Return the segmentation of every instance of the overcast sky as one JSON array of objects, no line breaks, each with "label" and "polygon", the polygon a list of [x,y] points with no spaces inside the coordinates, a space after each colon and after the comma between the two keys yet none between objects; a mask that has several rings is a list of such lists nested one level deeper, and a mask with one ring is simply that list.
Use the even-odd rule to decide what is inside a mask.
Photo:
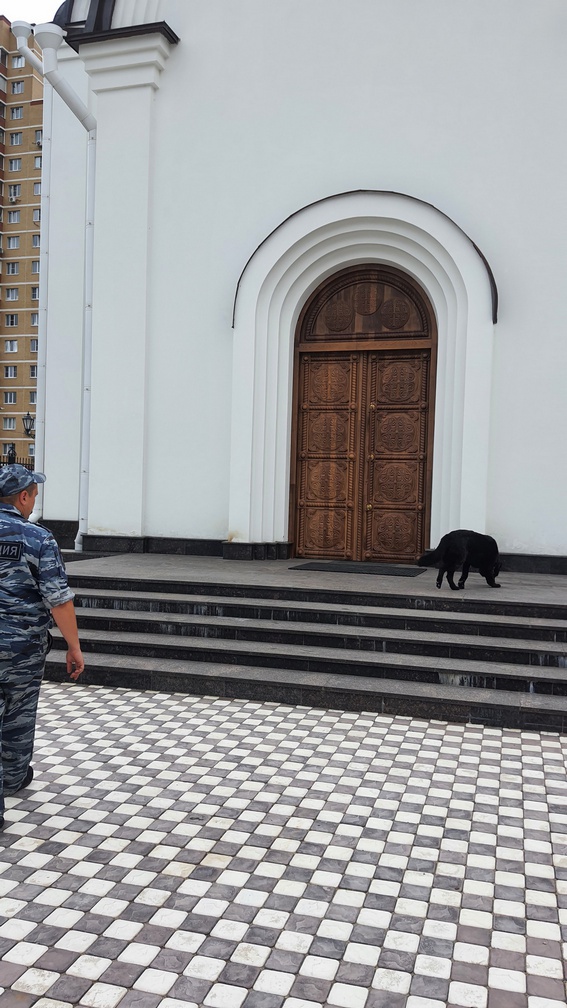
[{"label": "overcast sky", "polygon": [[51,21],[61,3],[61,0],[0,0],[0,14],[3,14],[11,22],[16,20],[27,21],[33,24],[37,24]]}]

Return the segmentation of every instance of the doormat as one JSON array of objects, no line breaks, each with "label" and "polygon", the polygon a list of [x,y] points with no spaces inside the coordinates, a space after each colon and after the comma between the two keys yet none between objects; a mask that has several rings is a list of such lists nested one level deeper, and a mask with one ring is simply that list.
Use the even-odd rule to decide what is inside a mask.
[{"label": "doormat", "polygon": [[425,568],[378,563],[374,563],[339,561],[314,561],[293,566],[288,569],[360,574],[388,575],[406,577],[414,577],[425,572]]}]

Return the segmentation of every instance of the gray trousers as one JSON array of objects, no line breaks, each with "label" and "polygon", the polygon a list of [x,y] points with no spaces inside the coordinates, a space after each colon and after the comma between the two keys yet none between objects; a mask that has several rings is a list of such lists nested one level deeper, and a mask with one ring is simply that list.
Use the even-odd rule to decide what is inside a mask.
[{"label": "gray trousers", "polygon": [[32,758],[39,693],[44,671],[46,655],[48,650],[49,636],[46,630],[43,634],[32,634],[28,640],[7,642],[0,639],[0,731],[1,749],[0,772],[0,817],[4,810],[4,797],[16,792],[22,785]]}]

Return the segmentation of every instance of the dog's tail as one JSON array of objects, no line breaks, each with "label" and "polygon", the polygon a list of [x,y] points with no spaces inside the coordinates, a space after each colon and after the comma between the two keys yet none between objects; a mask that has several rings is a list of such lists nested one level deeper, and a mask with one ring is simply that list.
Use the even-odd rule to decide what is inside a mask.
[{"label": "dog's tail", "polygon": [[418,559],[417,566],[424,567],[434,566],[441,558],[441,554],[438,546],[435,550],[429,550]]}]

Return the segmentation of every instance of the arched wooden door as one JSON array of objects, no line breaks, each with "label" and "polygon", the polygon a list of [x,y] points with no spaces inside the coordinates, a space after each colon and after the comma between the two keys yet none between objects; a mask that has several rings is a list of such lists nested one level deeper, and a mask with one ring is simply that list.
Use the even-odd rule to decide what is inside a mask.
[{"label": "arched wooden door", "polygon": [[300,557],[413,562],[423,551],[429,523],[431,476],[436,329],[434,314],[424,292],[409,276],[389,267],[368,265],[349,268],[329,278],[311,297],[300,315],[296,333],[294,457],[292,461],[291,515],[295,554]]}]

